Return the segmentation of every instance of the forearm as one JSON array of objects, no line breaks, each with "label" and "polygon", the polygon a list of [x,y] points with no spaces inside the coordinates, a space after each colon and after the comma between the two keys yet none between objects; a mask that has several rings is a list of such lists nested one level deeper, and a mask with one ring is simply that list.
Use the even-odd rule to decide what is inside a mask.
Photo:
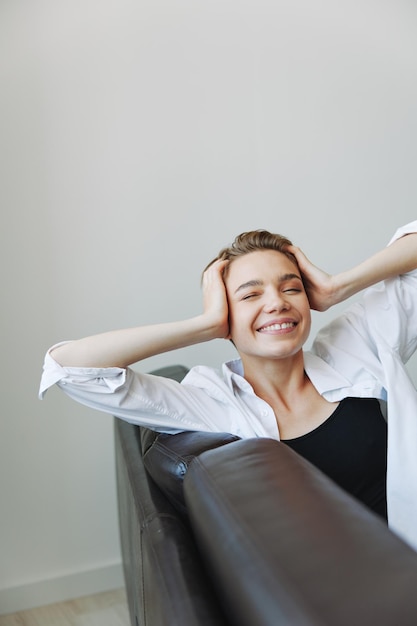
[{"label": "forearm", "polygon": [[68,367],[125,367],[149,357],[180,348],[211,340],[216,336],[215,328],[209,324],[206,318],[202,315],[187,320],[162,324],[117,330],[87,337],[58,346],[50,353],[60,365]]},{"label": "forearm", "polygon": [[409,272],[417,267],[417,233],[412,233],[400,238],[390,245],[363,262],[351,269],[334,276],[333,278],[334,286],[334,303],[340,302],[366,288],[381,281]]},{"label": "forearm", "polygon": [[57,346],[51,353],[55,361],[65,367],[125,367],[152,356],[219,338],[228,338],[229,331],[227,297],[222,276],[226,261],[217,261],[205,272],[203,281],[204,305],[202,314],[182,321],[137,327],[107,332]]}]

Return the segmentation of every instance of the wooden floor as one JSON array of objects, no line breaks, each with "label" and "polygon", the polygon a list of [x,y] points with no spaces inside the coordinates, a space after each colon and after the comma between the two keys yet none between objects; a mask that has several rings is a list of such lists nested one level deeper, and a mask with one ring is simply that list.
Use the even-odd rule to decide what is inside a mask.
[{"label": "wooden floor", "polygon": [[124,589],[112,591],[38,608],[7,615],[0,615],[0,626],[130,626],[129,613]]}]

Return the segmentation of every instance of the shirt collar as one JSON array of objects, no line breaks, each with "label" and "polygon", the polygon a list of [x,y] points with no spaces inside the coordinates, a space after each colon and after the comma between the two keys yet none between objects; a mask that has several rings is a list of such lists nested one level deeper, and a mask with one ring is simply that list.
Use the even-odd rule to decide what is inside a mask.
[{"label": "shirt collar", "polygon": [[244,391],[253,391],[253,389],[249,382],[243,377],[243,367],[242,362],[240,358],[233,360],[229,361],[223,364],[223,372],[227,381],[232,388],[235,385]]},{"label": "shirt collar", "polygon": [[[305,370],[313,385],[322,396],[327,392],[352,386],[350,382],[321,358],[311,352],[304,352],[304,362]],[[243,376],[243,368],[241,359],[236,359],[223,364],[223,370],[224,374],[230,385],[234,384],[244,391],[253,391],[252,387]]]},{"label": "shirt collar", "polygon": [[328,392],[352,386],[351,382],[330,366],[328,363],[318,356],[311,352],[304,352],[304,365],[306,373],[316,389],[322,395]]}]

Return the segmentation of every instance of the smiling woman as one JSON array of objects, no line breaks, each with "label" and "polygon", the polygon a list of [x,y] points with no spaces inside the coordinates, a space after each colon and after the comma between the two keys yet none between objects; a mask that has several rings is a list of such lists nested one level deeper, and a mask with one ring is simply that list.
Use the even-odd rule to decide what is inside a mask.
[{"label": "smiling woman", "polygon": [[[409,359],[417,344],[417,221],[398,230],[388,247],[348,271],[332,276],[314,266],[287,238],[264,231],[243,232],[208,265],[203,276],[203,313],[181,321],[114,331],[51,347],[46,356],[40,396],[54,383],[79,402],[157,431],[172,433],[188,430],[229,432],[242,438],[269,437],[282,440],[315,463],[340,484],[377,513],[388,519],[390,526],[417,548],[417,495],[412,487],[417,482],[417,453],[411,442],[417,441],[417,396],[403,364]],[[219,338],[231,339],[240,358],[224,364],[221,372],[205,366],[194,367],[181,383],[133,371],[129,365],[153,355]],[[364,289],[363,297],[319,333],[309,353],[302,349],[309,335],[311,323],[310,309],[323,311]],[[388,483],[386,479],[387,453],[387,430],[380,404],[386,403],[389,422],[390,459]],[[386,482],[389,486],[387,512]]]},{"label": "smiling woman", "polygon": [[[311,325],[310,307],[298,267],[294,267],[295,260],[278,251],[267,249],[263,249],[235,258],[230,264],[225,281],[228,298],[229,332],[242,360],[245,377],[253,386],[258,378],[255,372],[260,374],[264,367],[270,369],[272,365],[288,373],[288,363],[286,359],[299,353],[308,337]],[[273,378],[281,377],[278,370]],[[301,372],[303,367],[300,359]]]}]

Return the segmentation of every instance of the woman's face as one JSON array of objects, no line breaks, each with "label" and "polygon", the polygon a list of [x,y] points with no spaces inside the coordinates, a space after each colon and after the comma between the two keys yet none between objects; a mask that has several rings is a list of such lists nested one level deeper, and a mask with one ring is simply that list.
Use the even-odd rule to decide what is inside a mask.
[{"label": "woman's face", "polygon": [[230,336],[242,358],[251,357],[273,359],[282,359],[293,356],[300,351],[308,337],[311,326],[311,316],[309,304],[298,267],[285,254],[272,250],[259,250],[234,259],[229,265],[225,279],[229,308]]}]

